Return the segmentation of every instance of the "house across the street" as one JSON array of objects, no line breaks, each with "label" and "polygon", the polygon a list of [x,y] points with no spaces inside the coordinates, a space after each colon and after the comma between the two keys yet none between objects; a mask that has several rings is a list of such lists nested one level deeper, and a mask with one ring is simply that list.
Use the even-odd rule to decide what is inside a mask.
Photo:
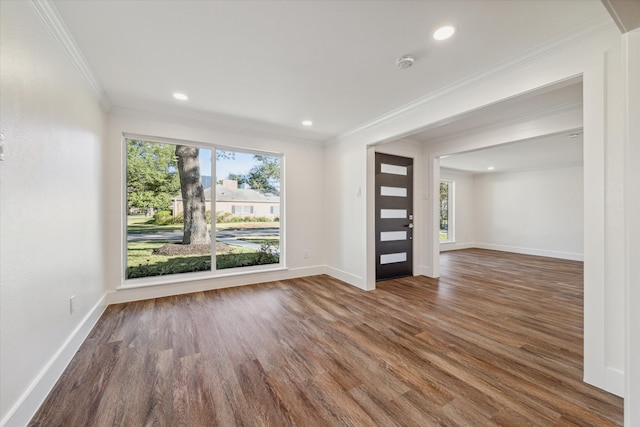
[{"label": "house across the street", "polygon": [[[227,212],[237,216],[266,217],[272,219],[280,218],[280,196],[274,193],[266,192],[248,188],[238,188],[238,182],[235,180],[223,180],[223,184],[216,184],[216,212]],[[172,199],[173,205],[173,214],[177,215],[183,211],[183,203],[181,195]],[[204,189],[205,199],[208,211],[211,206],[212,196],[212,190],[210,186],[209,188]]]}]

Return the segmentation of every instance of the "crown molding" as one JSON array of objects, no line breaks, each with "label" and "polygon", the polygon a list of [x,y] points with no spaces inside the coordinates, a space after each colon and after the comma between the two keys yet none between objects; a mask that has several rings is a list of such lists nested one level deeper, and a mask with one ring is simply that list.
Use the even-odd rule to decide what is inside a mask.
[{"label": "crown molding", "polygon": [[442,97],[461,88],[469,85],[496,74],[517,68],[545,57],[562,51],[611,30],[618,31],[614,23],[609,19],[597,19],[564,34],[550,41],[541,43],[524,53],[500,62],[494,65],[451,84],[431,92],[409,103],[388,112],[376,118],[364,123],[325,142],[327,146],[351,136],[393,120],[434,100]]},{"label": "crown molding", "polygon": [[89,65],[68,28],[54,5],[50,0],[30,0],[31,3],[47,27],[58,42],[67,56],[89,87],[89,88],[101,105],[107,112],[111,108],[111,103],[102,86]]}]

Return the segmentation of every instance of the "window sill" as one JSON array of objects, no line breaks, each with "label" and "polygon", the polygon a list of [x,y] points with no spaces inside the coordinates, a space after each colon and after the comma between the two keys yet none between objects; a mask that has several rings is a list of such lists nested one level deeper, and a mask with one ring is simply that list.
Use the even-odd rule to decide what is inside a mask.
[{"label": "window sill", "polygon": [[120,286],[117,288],[118,290],[142,288],[165,285],[169,285],[202,280],[219,279],[254,274],[269,273],[289,270],[286,266],[278,264],[272,267],[257,266],[253,267],[246,267],[224,270],[213,272],[203,272],[185,273],[170,275],[147,277],[149,278],[124,279]]}]

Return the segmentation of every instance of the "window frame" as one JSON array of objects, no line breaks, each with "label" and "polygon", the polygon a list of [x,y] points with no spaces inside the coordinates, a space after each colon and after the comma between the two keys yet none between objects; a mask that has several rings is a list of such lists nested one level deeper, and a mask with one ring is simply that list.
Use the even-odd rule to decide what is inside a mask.
[{"label": "window frame", "polygon": [[[286,210],[285,165],[285,154],[277,152],[235,146],[223,145],[190,140],[146,135],[124,132],[121,139],[122,161],[120,190],[122,195],[121,200],[121,251],[121,284],[118,289],[144,287],[171,284],[194,281],[277,271],[288,270],[286,262],[286,227],[285,214]],[[216,269],[215,232],[216,225],[215,216],[216,193],[212,191],[211,209],[212,213],[211,218],[212,241],[211,246],[211,271],[188,272],[135,278],[127,278],[128,247],[127,198],[127,140],[142,140],[161,144],[188,145],[212,151],[211,163],[212,189],[215,184],[216,168],[216,150],[238,152],[254,155],[278,157],[280,161],[280,199],[279,232],[280,236],[279,247],[279,263],[221,269]]]}]

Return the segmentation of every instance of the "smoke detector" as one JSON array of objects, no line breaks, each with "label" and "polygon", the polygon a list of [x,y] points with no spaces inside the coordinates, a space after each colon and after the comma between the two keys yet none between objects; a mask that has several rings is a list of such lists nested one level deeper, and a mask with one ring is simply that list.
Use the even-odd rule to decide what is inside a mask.
[{"label": "smoke detector", "polygon": [[405,55],[400,57],[396,60],[396,64],[399,69],[405,69],[409,68],[414,65],[415,60],[413,56],[409,55]]}]

